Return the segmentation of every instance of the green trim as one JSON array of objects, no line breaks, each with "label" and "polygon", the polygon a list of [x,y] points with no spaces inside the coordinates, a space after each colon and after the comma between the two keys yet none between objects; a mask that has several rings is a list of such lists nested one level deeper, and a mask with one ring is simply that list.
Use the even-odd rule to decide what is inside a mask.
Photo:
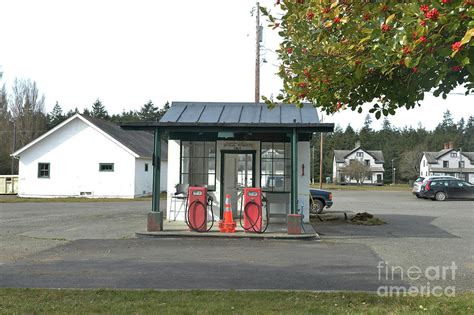
[{"label": "green trim", "polygon": [[159,208],[160,198],[160,186],[161,164],[161,144],[160,129],[156,128],[154,132],[154,148],[152,160],[153,170],[152,194],[152,212],[160,212],[160,206]]},{"label": "green trim", "polygon": [[[51,171],[50,163],[38,162],[38,172],[37,174],[38,178],[48,178],[49,180]],[[41,170],[41,165],[47,165],[47,170]],[[48,176],[41,176],[41,172],[44,172],[47,171]]]},{"label": "green trim", "polygon": [[[99,172],[114,172],[114,163],[99,163]],[[111,169],[103,169],[101,168],[105,166],[111,166]]]},{"label": "green trim", "polygon": [[225,154],[252,154],[252,186],[255,187],[256,169],[256,150],[222,150],[219,152],[221,156],[220,173],[220,215],[221,219],[223,217],[224,203],[224,184],[225,158]]},{"label": "green trim", "polygon": [[[214,181],[214,189],[208,189],[208,191],[216,191],[217,167],[217,142],[215,141],[209,140],[211,141],[203,140],[179,140],[180,150],[179,179],[179,184],[182,185],[182,169],[183,151],[183,147],[182,142],[184,141],[197,142],[204,142],[204,148],[206,142],[214,142],[215,148],[215,155],[214,162],[215,166]],[[205,158],[210,159],[207,157],[203,157],[203,159]],[[208,172],[207,175],[211,174],[213,174]],[[195,157],[198,158],[202,158],[200,157]],[[185,174],[189,174],[191,173],[187,173]],[[186,158],[191,158],[189,157],[188,157]]]},{"label": "green trim", "polygon": [[290,210],[291,214],[295,214],[298,208],[298,190],[297,175],[298,169],[297,165],[298,161],[298,151],[297,130],[295,127],[292,132],[291,141],[291,167],[292,171],[291,178],[291,201]]},{"label": "green trim", "polygon": [[[291,183],[290,186],[290,191],[285,190],[286,185],[285,184],[285,179],[286,177],[290,177],[290,181],[292,177],[287,175],[285,171],[285,161],[287,160],[291,160],[291,148],[290,150],[290,157],[278,158],[276,160],[283,160],[284,164],[283,177],[283,191],[267,190],[265,190],[262,188],[262,192],[269,193],[267,192],[274,193],[272,192],[279,193],[290,193],[291,189]],[[272,150],[273,148],[273,144],[276,143],[284,143],[282,144],[290,143],[290,141],[260,141],[260,176],[260,187],[262,187],[263,187],[262,182],[262,143],[271,143],[272,145]],[[271,176],[275,176],[273,173],[273,166],[275,158],[271,157],[272,163],[272,172]],[[270,158],[264,158],[267,160]],[[269,174],[264,174],[267,175],[271,175]],[[285,153],[285,149],[284,147],[284,151]]]}]

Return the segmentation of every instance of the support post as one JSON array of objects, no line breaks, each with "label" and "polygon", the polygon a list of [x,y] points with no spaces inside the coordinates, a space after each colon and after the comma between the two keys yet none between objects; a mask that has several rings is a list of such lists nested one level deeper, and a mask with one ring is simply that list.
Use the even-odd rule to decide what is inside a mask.
[{"label": "support post", "polygon": [[291,179],[291,214],[296,214],[298,207],[298,193],[297,189],[298,185],[298,162],[297,133],[296,128],[293,128],[291,138],[291,166],[292,170]]},{"label": "support post", "polygon": [[161,164],[161,137],[159,128],[156,128],[154,132],[154,147],[152,160],[153,170],[152,195],[152,209],[150,213],[148,213],[148,219],[147,230],[151,232],[152,231],[163,231],[163,212],[160,211],[160,186]]}]

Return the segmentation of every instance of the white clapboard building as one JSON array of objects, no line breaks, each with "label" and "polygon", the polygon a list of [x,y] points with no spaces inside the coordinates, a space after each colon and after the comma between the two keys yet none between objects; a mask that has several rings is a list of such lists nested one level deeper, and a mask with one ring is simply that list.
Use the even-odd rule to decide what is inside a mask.
[{"label": "white clapboard building", "polygon": [[424,152],[420,164],[420,176],[445,175],[453,176],[460,179],[474,183],[474,152],[465,152],[460,149],[455,149],[452,141],[444,144],[443,150],[436,152]]},{"label": "white clapboard building", "polygon": [[[22,148],[12,154],[15,158],[19,158],[19,179],[18,196],[23,197],[78,197],[129,198],[150,195],[152,191],[153,168],[152,164],[153,142],[153,134],[145,131],[125,130],[113,123],[76,114]],[[167,144],[162,146],[162,170],[167,170]],[[162,173],[160,190],[166,190],[166,173]]]}]

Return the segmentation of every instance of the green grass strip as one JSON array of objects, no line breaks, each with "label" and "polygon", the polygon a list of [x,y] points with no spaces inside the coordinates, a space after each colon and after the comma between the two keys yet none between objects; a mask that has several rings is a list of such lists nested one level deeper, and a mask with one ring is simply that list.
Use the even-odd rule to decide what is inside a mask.
[{"label": "green grass strip", "polygon": [[121,314],[472,314],[474,310],[474,292],[458,294],[454,297],[419,297],[381,297],[371,293],[351,292],[320,293],[316,292],[258,291],[204,291],[200,290],[186,291],[121,290],[83,290],[17,289],[0,289],[0,314],[88,314],[92,313]]}]

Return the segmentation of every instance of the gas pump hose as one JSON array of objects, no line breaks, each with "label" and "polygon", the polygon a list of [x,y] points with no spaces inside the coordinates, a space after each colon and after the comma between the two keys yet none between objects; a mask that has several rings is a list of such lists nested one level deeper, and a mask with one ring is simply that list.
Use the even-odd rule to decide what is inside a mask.
[{"label": "gas pump hose", "polygon": [[[209,232],[212,228],[214,224],[214,216],[212,204],[213,201],[211,197],[208,198],[207,206],[202,202],[199,200],[195,200],[189,205],[189,209],[187,206],[187,201],[186,199],[185,214],[185,222],[190,229],[196,232],[202,233],[203,232]],[[194,226],[189,220],[189,211],[193,206],[193,210],[196,210],[197,206],[201,206],[204,210],[205,212],[204,219],[201,225],[198,226]],[[205,230],[201,229],[206,225],[209,208],[211,213],[211,218],[212,218],[210,227]],[[194,215],[197,212],[193,211]]]}]

